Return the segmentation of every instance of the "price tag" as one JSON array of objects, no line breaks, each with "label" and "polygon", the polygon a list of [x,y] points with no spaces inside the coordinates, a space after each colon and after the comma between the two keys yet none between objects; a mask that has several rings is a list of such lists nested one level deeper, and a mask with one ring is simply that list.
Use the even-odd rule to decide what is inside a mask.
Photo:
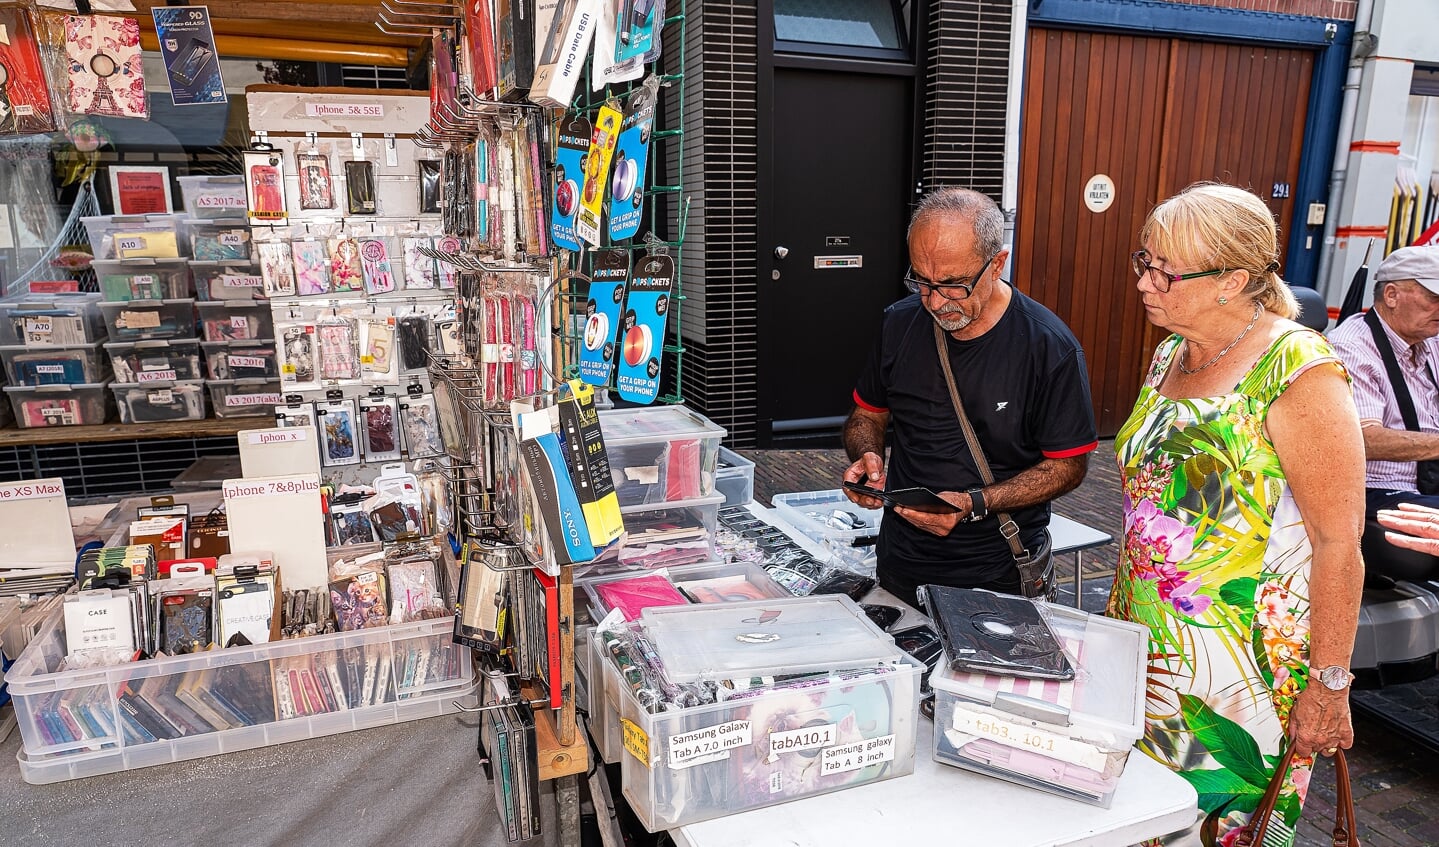
[{"label": "price tag", "polygon": [[155,328],[161,327],[161,320],[159,310],[153,311],[122,311],[116,322],[116,328],[142,329]]},{"label": "price tag", "polygon": [[[64,485],[60,478],[6,484],[0,485],[0,502],[6,502],[22,500],[55,497],[64,497]],[[48,414],[51,410],[42,410]]]},{"label": "price tag", "polygon": [[169,404],[173,402],[173,393],[171,389],[161,389],[148,392],[147,398],[151,404]]},{"label": "price tag", "polygon": [[895,756],[895,736],[892,734],[876,738],[827,748],[821,752],[821,775],[829,775],[852,771],[893,760]]},{"label": "price tag", "polygon": [[161,368],[163,369],[141,371],[135,374],[137,383],[146,383],[166,381],[173,381],[177,379],[176,371],[172,368]]},{"label": "price tag", "polygon": [[1108,764],[1109,755],[1094,746],[1059,734],[1037,729],[957,706],[952,716],[952,726],[956,731],[992,740],[1007,746],[1028,751],[1096,771],[1104,771]]},{"label": "price tag", "polygon": [[276,393],[255,393],[251,394],[230,394],[225,397],[225,407],[238,407],[260,405],[277,405],[283,402],[283,395]]},{"label": "price tag", "polygon": [[731,749],[747,746],[751,743],[751,721],[743,720],[730,722],[702,729],[670,736],[668,764],[671,769],[682,769],[705,763],[727,758]]},{"label": "price tag", "polygon": [[219,234],[218,240],[220,245],[228,247],[240,247],[245,243],[246,237],[246,232],[231,230]]},{"label": "price tag", "polygon": [[318,479],[302,477],[286,477],[266,480],[233,480],[225,482],[222,492],[226,500],[271,496],[287,494],[312,493],[318,494],[320,487]]}]

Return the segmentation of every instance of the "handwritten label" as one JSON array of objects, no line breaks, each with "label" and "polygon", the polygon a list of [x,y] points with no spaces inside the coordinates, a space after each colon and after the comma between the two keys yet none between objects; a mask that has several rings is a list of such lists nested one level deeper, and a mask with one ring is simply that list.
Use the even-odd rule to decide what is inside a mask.
[{"label": "handwritten label", "polygon": [[669,749],[668,764],[671,769],[680,769],[707,762],[728,758],[729,750],[751,744],[752,735],[751,722],[743,719],[668,737]]},{"label": "handwritten label", "polygon": [[165,381],[174,381],[177,377],[175,369],[166,368],[166,369],[142,371],[135,374],[137,383],[145,383]]},{"label": "handwritten label", "polygon": [[227,500],[280,495],[313,493],[318,494],[321,487],[317,478],[297,477],[285,477],[265,480],[234,480],[226,481],[222,488],[223,497]]},{"label": "handwritten label", "polygon": [[836,746],[824,749],[821,755],[821,775],[829,775],[852,771],[893,760],[895,756],[895,735],[891,734],[873,739]]},{"label": "handwritten label", "polygon": [[767,761],[774,762],[781,754],[828,747],[837,740],[837,724],[826,724],[793,730],[770,733],[770,753]]},{"label": "handwritten label", "polygon": [[158,311],[121,311],[116,323],[117,328],[142,329],[161,327],[161,319]]},{"label": "handwritten label", "polygon": [[267,363],[265,359],[261,357],[229,355],[227,358],[228,365],[233,368],[265,368]]},{"label": "handwritten label", "polygon": [[628,719],[621,719],[623,745],[626,750],[648,768],[650,764],[648,735],[637,725]]},{"label": "handwritten label", "polygon": [[377,103],[344,103],[322,102],[308,102],[306,106],[306,116],[323,118],[338,117],[367,118],[383,118],[385,114],[384,105]]},{"label": "handwritten label", "polygon": [[291,443],[307,441],[307,428],[291,427],[279,432],[252,431],[247,433],[248,443],[252,445],[260,445],[278,443]]},{"label": "handwritten label", "polygon": [[65,496],[63,480],[57,478],[46,479],[16,483],[9,483],[0,485],[0,502],[4,502]]},{"label": "handwritten label", "polygon": [[220,276],[221,286],[228,287],[235,287],[254,288],[263,286],[263,278],[258,275],[237,275],[225,274]]},{"label": "handwritten label", "polygon": [[1094,746],[1062,735],[1004,720],[991,715],[957,707],[953,713],[952,726],[957,732],[983,737],[1007,746],[1025,750],[1092,770],[1103,771],[1108,765],[1108,754]]},{"label": "handwritten label", "polygon": [[276,393],[256,393],[252,394],[230,394],[225,397],[225,407],[236,407],[260,405],[264,404],[277,405],[283,402],[283,395]]}]

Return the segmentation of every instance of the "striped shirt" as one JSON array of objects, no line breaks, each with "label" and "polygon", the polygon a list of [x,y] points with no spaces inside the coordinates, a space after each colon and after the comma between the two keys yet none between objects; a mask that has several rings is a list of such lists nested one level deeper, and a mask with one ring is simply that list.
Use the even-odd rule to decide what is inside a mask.
[{"label": "striped shirt", "polygon": [[[1329,334],[1329,338],[1349,372],[1360,423],[1402,431],[1406,428],[1383,361],[1370,330],[1362,315],[1351,316]],[[1398,336],[1381,317],[1380,320],[1402,372],[1412,400],[1420,429],[1425,432],[1439,432],[1439,387],[1435,384],[1431,369],[1439,370],[1439,337],[1430,338],[1412,346]],[[1366,487],[1375,489],[1417,491],[1415,462],[1367,461],[1366,466]]]}]

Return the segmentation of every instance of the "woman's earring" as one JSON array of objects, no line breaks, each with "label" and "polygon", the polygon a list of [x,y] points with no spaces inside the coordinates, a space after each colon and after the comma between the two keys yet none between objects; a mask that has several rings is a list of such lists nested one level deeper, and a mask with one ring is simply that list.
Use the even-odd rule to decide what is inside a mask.
[{"label": "woman's earring", "polygon": [[1228,301],[1226,297],[1222,296],[1218,298],[1218,304],[1222,306],[1227,304]]}]

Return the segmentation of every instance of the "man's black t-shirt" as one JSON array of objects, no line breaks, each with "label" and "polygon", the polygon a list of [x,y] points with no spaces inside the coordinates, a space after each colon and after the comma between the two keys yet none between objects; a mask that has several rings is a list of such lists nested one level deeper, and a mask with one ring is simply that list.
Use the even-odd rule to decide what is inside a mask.
[{"label": "man's black t-shirt", "polygon": [[[957,388],[997,482],[1006,480],[1048,458],[1076,456],[1096,449],[1097,439],[1083,352],[1067,325],[1046,308],[1014,288],[1009,306],[996,325],[979,338],[960,342],[946,335]],[[880,339],[853,393],[856,404],[871,411],[888,411],[894,431],[885,483],[890,490],[922,485],[936,491],[963,491],[983,485],[950,401],[933,336],[933,319],[915,294],[887,308]],[[1012,556],[993,515],[979,522],[958,524],[949,536],[941,538],[925,532],[891,513],[882,522],[878,551],[881,570],[913,582],[970,586],[1002,579],[1013,572]],[[1049,523],[1048,504],[1012,513],[1026,543]]]}]

